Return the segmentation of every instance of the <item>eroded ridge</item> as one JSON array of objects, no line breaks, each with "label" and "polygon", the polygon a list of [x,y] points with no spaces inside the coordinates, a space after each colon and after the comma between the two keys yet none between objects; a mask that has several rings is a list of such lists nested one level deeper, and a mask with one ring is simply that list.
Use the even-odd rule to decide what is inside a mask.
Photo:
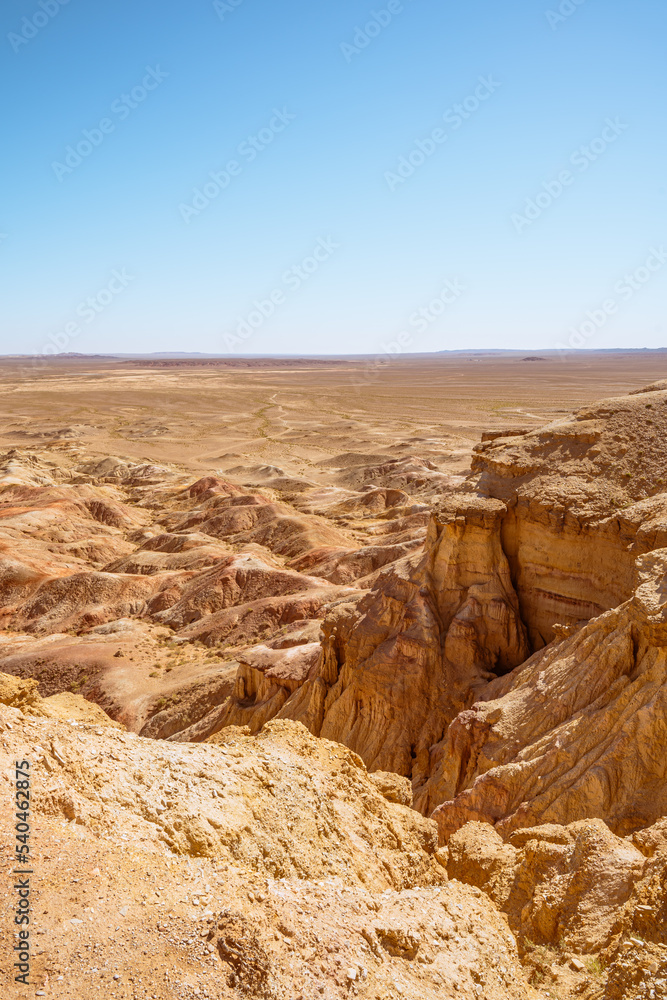
[{"label": "eroded ridge", "polygon": [[[215,472],[196,478],[178,466],[36,449],[3,455],[0,482],[0,707],[4,754],[33,755],[41,783],[35,804],[45,844],[42,862],[54,881],[43,897],[54,950],[42,949],[39,970],[53,996],[68,996],[67,975],[84,976],[87,924],[132,916],[126,933],[97,947],[111,986],[127,974],[120,946],[135,940],[145,945],[131,989],[144,977],[163,995],[275,996],[407,996],[636,998],[667,995],[665,849],[667,701],[667,385],[660,382],[632,395],[609,399],[533,431],[490,432],[474,450],[468,473],[454,475],[424,457],[347,453],[322,461],[312,482],[273,466]],[[62,907],[64,887],[55,871],[65,857],[74,858],[101,892],[94,900],[75,890],[78,915],[51,922],[49,906]],[[140,930],[140,904],[154,907],[155,930]],[[188,892],[194,858],[204,891]],[[175,983],[154,975],[157,960],[173,972]]]}]

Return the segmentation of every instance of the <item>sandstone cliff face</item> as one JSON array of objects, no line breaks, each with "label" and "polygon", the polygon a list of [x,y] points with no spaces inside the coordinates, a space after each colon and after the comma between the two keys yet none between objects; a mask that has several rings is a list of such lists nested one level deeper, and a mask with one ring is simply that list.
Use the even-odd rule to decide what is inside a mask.
[{"label": "sandstone cliff face", "polygon": [[427,584],[436,606],[444,636],[444,655],[463,675],[463,679],[473,682],[478,672],[505,673],[524,661],[529,652],[526,631],[519,612],[519,604],[502,544],[501,531],[506,508],[503,502],[471,496],[466,502],[452,500],[442,505],[431,522],[427,543]]},{"label": "sandstone cliff face", "polygon": [[[475,474],[459,492],[435,505],[422,559],[404,559],[376,577],[368,595],[332,608],[323,625],[323,659],[316,672],[282,705],[280,716],[301,719],[312,731],[349,744],[371,768],[390,769],[413,779],[416,806],[426,813],[443,804],[437,815],[443,837],[472,817],[519,827],[548,820],[565,823],[597,815],[622,832],[654,821],[664,808],[663,769],[655,766],[655,747],[663,737],[661,632],[655,623],[648,629],[644,582],[635,595],[637,558],[660,547],[667,538],[667,502],[656,467],[667,422],[667,391],[662,389],[605,402],[538,432],[484,441],[474,462]],[[631,745],[647,746],[645,765],[623,771],[624,756]],[[639,570],[659,579],[661,564],[646,557]],[[588,622],[571,640],[561,637]],[[525,695],[528,676],[535,694]],[[635,452],[646,456],[646,469]]]},{"label": "sandstone cliff face", "polygon": [[[337,603],[323,624],[322,657],[316,671],[302,677],[299,691],[272,703],[281,717],[301,720],[317,735],[339,740],[357,752],[369,767],[410,776],[418,786],[430,773],[429,749],[439,738],[447,724],[492,675],[510,670],[524,660],[530,651],[499,533],[506,507],[502,502],[476,497],[464,497],[442,502],[430,525],[425,559],[400,561],[379,577],[371,593],[352,603]],[[244,678],[234,718],[239,719],[248,678]],[[264,709],[256,721],[265,721]]]},{"label": "sandstone cliff face", "polygon": [[553,625],[592,618],[630,598],[636,555],[667,544],[667,511],[664,442],[667,431],[667,391],[663,388],[601,402],[568,418],[527,434],[506,438],[494,436],[477,446],[472,465],[475,489],[508,502],[508,514],[503,521],[502,540],[520,603],[522,617],[535,649],[554,638]]},{"label": "sandstone cliff face", "polygon": [[260,644],[241,654],[233,692],[212,728],[217,730],[230,725],[249,726],[251,732],[258,732],[266,722],[279,715],[288,698],[303,685],[310,676],[314,676],[321,659],[321,646],[319,642],[304,642],[285,648],[273,649]]},{"label": "sandstone cliff face", "polygon": [[634,503],[618,494],[609,495],[608,485],[585,481],[578,477],[562,480],[550,475],[518,486],[516,494],[508,503],[508,510],[502,525],[502,545],[510,566],[524,621],[534,649],[554,639],[554,624],[572,624],[595,617],[627,600],[632,594],[636,556],[667,544],[667,498],[662,494]]},{"label": "sandstone cliff face", "polygon": [[[442,715],[455,710],[457,693],[445,686],[436,612],[414,578],[419,571],[407,559],[382,575],[380,584],[368,594],[352,602],[337,602],[323,623],[322,657],[316,671],[282,708],[281,716],[299,719],[315,734],[335,739],[353,747],[371,769],[395,771],[410,776],[416,760],[424,766],[429,745],[438,732]],[[419,726],[414,726],[412,708],[416,698],[423,707],[418,716]]]},{"label": "sandstone cliff face", "polygon": [[667,812],[667,762],[659,750],[667,736],[667,549],[638,558],[636,593],[628,602],[581,627],[576,633],[538,652],[513,674],[489,684],[483,700],[456,718],[441,746],[433,749],[433,771],[423,806],[438,805],[433,814],[445,839],[468,819],[485,819],[502,833],[544,822],[568,823],[585,816],[602,818],[621,835],[651,824]]}]

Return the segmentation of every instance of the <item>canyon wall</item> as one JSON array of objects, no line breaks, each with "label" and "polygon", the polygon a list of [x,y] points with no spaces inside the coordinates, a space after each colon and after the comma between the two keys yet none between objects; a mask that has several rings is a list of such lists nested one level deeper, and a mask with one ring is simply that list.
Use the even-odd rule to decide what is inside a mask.
[{"label": "canyon wall", "polygon": [[[443,838],[471,818],[514,829],[542,821],[569,822],[598,815],[620,833],[651,823],[665,811],[662,767],[654,758],[665,728],[661,610],[646,605],[647,587],[659,587],[665,571],[663,546],[667,545],[667,502],[662,474],[666,467],[661,447],[667,438],[667,390],[661,388],[605,402],[539,431],[484,440],[477,450],[470,479],[433,505],[423,556],[410,556],[377,575],[369,593],[334,603],[322,624],[322,653],[295,687],[274,703],[280,717],[301,720],[313,733],[343,742],[360,755],[369,769],[392,770],[413,780],[416,807],[437,817]],[[629,746],[646,747],[647,760],[624,771]],[[243,706],[252,726],[253,698]],[[256,721],[266,718],[264,699]]]}]

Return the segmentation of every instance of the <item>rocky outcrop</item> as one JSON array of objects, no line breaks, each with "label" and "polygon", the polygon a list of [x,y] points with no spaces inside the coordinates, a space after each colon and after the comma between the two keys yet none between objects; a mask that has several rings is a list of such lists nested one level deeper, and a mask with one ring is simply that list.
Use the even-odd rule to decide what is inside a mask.
[{"label": "rocky outcrop", "polygon": [[454,720],[443,743],[433,750],[433,770],[422,807],[438,806],[433,814],[445,839],[469,819],[486,820],[502,833],[547,822],[568,823],[583,817],[601,817],[620,835],[651,824],[667,812],[667,763],[659,750],[667,736],[667,550],[663,549],[638,558],[636,592],[630,600],[535,654],[518,671],[489,685],[482,700]]},{"label": "rocky outcrop", "polygon": [[[351,746],[371,768],[394,771],[412,778],[417,806],[428,815],[434,808],[444,838],[472,817],[513,829],[549,821],[567,823],[586,817],[600,817],[622,833],[653,822],[665,809],[663,770],[653,749],[663,740],[661,629],[645,601],[646,581],[635,591],[635,566],[639,557],[640,572],[659,579],[662,556],[650,556],[667,538],[667,506],[657,471],[663,431],[667,431],[667,392],[661,387],[649,393],[606,401],[537,432],[491,437],[479,447],[473,476],[462,490],[433,508],[423,559],[403,559],[377,575],[367,596],[333,607],[323,625],[323,658],[316,674],[286,701],[279,714],[301,720],[313,731]],[[633,768],[626,765],[629,746],[646,746]],[[651,465],[637,482],[639,451]]]},{"label": "rocky outcrop", "polygon": [[502,542],[516,589],[521,611],[533,648],[539,648],[555,637],[554,624],[572,624],[595,617],[627,600],[633,592],[634,566],[637,556],[667,544],[667,499],[664,494],[633,503],[619,493],[610,497],[608,484],[584,481],[576,476],[562,481],[552,476],[538,478],[517,488],[516,494],[509,502],[502,529]]},{"label": "rocky outcrop", "polygon": [[63,721],[123,729],[121,724],[113,720],[97,705],[76,694],[65,692],[45,698],[41,697],[38,691],[38,682],[33,679],[20,679],[4,673],[0,673],[0,704],[19,710],[26,715]]},{"label": "rocky outcrop", "polygon": [[321,647],[319,642],[312,642],[281,649],[273,649],[261,644],[255,646],[239,655],[239,664],[233,692],[224,710],[216,721],[215,731],[229,725],[249,726],[249,732],[257,732],[265,723],[279,714],[289,697],[303,685],[309,676],[314,675],[321,658]]},{"label": "rocky outcrop", "polygon": [[476,447],[472,465],[475,489],[507,502],[508,513],[503,522],[502,540],[531,642],[535,649],[554,638],[553,624],[570,624],[599,615],[630,598],[636,556],[667,544],[667,511],[664,442],[667,431],[667,390],[659,388],[638,394],[606,400],[538,430],[511,437],[493,436]]},{"label": "rocky outcrop", "polygon": [[430,775],[430,747],[439,740],[445,727],[491,677],[509,670],[527,658],[529,648],[500,535],[505,505],[500,501],[464,496],[441,502],[429,528],[425,558],[401,560],[380,576],[370,593],[352,602],[337,602],[323,623],[323,655],[316,672],[281,706],[280,717],[301,720],[316,734],[345,743],[357,752],[372,770],[390,770],[410,777],[418,788]]},{"label": "rocky outcrop", "polygon": [[550,824],[514,831],[504,841],[490,824],[470,821],[450,837],[448,852],[449,877],[480,888],[508,918],[509,924],[519,941],[527,969],[533,969],[532,979],[546,988],[546,995],[584,996],[590,1000],[637,1000],[641,997],[661,997],[667,988],[667,847],[664,819],[631,838],[617,838],[600,819],[578,821],[566,826]]},{"label": "rocky outcrop", "polygon": [[[537,1000],[537,994],[524,982],[516,943],[502,916],[481,890],[449,881],[438,859],[436,825],[381,792],[351,750],[313,737],[295,722],[271,722],[255,738],[227,728],[218,744],[185,745],[151,740],[90,725],[78,726],[23,715],[20,710],[0,705],[0,771],[10,775],[15,759],[30,759],[34,815],[39,817],[40,905],[30,972],[40,990],[57,998],[89,994],[92,982],[111,993],[147,991],[163,1000],[175,995],[264,996],[278,1000],[322,996],[343,1000],[358,991],[372,1000],[399,994],[437,1000],[452,993],[464,1000],[477,1000],[482,989],[487,1000]],[[0,987],[7,996],[12,990],[11,937],[3,936]],[[12,815],[0,812],[1,833],[8,840],[14,835]]]},{"label": "rocky outcrop", "polygon": [[662,996],[667,990],[667,844],[664,819],[628,839],[615,836],[601,819],[581,820],[566,826],[551,824],[518,830],[503,839],[490,824],[470,821],[450,837],[447,862],[450,878],[480,888],[507,917],[511,930],[517,936],[529,978],[549,995],[584,997],[588,1000],[632,1000]]},{"label": "rocky outcrop", "polygon": [[645,858],[632,844],[613,835],[603,821],[582,820],[566,826],[548,825],[516,831],[506,843],[490,825],[477,822],[468,822],[452,836],[449,843],[448,870],[450,877],[481,888],[508,917],[514,933],[537,944],[555,944],[580,954],[597,953],[608,947],[619,932],[630,929],[622,916],[645,867]]},{"label": "rocky outcrop", "polygon": [[437,609],[444,639],[444,655],[467,679],[474,680],[476,673],[505,673],[521,663],[529,653],[529,646],[510,572],[510,568],[501,541],[501,529],[506,509],[503,503],[495,500],[476,497],[465,500],[455,498],[439,508],[431,522],[427,539],[427,567],[426,584]]},{"label": "rocky outcrop", "polygon": [[472,469],[483,491],[508,498],[514,494],[518,485],[539,477],[558,475],[561,480],[577,479],[605,484],[609,500],[637,501],[664,491],[664,443],[667,430],[667,383],[658,383],[626,396],[607,399],[581,409],[574,414],[533,431],[510,437],[490,436],[474,449]]}]

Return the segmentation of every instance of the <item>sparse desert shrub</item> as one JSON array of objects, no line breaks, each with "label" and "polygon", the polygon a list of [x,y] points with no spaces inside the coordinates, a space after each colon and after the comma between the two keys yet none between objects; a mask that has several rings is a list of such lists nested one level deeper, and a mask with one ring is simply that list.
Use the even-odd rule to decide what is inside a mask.
[{"label": "sparse desert shrub", "polygon": [[586,966],[589,973],[597,977],[601,977],[604,973],[605,969],[605,963],[599,956],[593,956],[586,961]]}]

